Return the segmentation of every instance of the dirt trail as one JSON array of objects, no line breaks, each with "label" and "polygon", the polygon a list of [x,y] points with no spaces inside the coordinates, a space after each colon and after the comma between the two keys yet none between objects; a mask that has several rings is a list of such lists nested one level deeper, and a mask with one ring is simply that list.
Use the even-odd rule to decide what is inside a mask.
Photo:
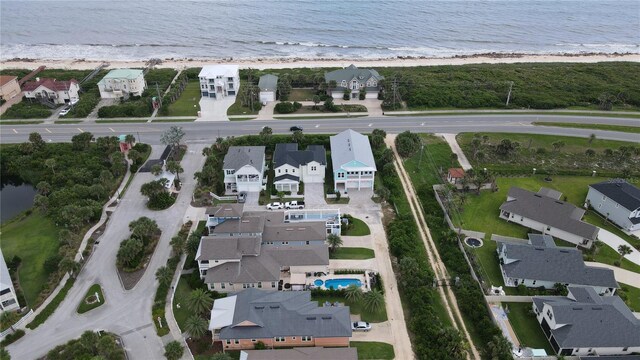
[{"label": "dirt trail", "polygon": [[[402,184],[412,212],[415,219],[418,225],[419,233],[425,246],[427,255],[437,280],[442,281],[449,278],[446,268],[442,261],[432,238],[417,197],[416,192],[410,179],[404,168],[402,161],[396,150],[394,142],[396,134],[389,134],[385,139],[386,144],[392,149],[395,157],[394,165]],[[458,307],[456,298],[449,286],[438,286],[438,291],[443,301],[445,307],[454,327],[461,331],[469,344],[472,357],[479,360],[480,355],[465,325],[461,314]]]}]

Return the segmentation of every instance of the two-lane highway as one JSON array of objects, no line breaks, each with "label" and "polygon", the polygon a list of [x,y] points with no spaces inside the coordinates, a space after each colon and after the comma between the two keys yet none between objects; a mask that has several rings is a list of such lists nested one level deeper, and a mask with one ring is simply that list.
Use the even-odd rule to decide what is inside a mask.
[{"label": "two-lane highway", "polygon": [[408,130],[416,132],[450,133],[473,132],[499,132],[530,133],[587,137],[594,132],[599,138],[616,140],[640,142],[639,134],[583,129],[535,126],[531,123],[538,121],[549,121],[627,125],[640,126],[640,120],[636,119],[606,117],[508,114],[509,115],[462,115],[440,116],[344,118],[336,119],[272,120],[257,121],[201,122],[102,123],[86,122],[75,124],[53,124],[1,125],[0,130],[0,143],[15,143],[27,141],[30,133],[38,131],[47,142],[70,141],[71,137],[82,132],[92,132],[96,137],[126,134],[133,134],[145,143],[158,144],[161,133],[172,125],[181,126],[186,133],[185,142],[199,142],[211,143],[218,137],[235,136],[258,133],[265,126],[271,127],[274,133],[287,133],[292,125],[303,126],[306,133],[336,133],[349,128],[362,132],[368,132],[379,127],[390,133],[398,133]]}]

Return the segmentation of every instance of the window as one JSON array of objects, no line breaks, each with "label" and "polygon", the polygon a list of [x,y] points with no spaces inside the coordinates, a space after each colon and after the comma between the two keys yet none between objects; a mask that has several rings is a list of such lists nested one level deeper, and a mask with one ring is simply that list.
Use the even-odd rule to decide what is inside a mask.
[{"label": "window", "polygon": [[233,84],[234,83],[229,83],[228,86],[229,89],[232,90],[234,89]]},{"label": "window", "polygon": [[234,78],[232,77],[228,77],[227,80],[229,82],[233,82],[234,80]]},{"label": "window", "polygon": [[290,243],[287,241],[282,242],[283,245],[287,245]]},{"label": "window", "polygon": [[238,345],[239,344],[239,340],[238,339],[234,339],[234,344]]},{"label": "window", "polygon": [[307,241],[305,242],[307,246],[308,245],[310,244],[310,241]]},{"label": "window", "polygon": [[278,342],[284,342],[285,340],[285,338],[283,337],[275,337],[275,341]]},{"label": "window", "polygon": [[225,289],[225,283],[221,283],[221,289]]},{"label": "window", "polygon": [[553,313],[549,310],[551,309],[547,310],[547,313],[546,313],[550,320],[553,320]]},{"label": "window", "polygon": [[257,342],[257,339],[251,339],[251,343],[252,341],[253,343]]},{"label": "window", "polygon": [[623,352],[627,352],[628,351],[628,347],[624,347],[622,350]]},{"label": "window", "polygon": [[619,204],[617,202],[615,206],[617,208],[619,208]]},{"label": "window", "polygon": [[0,291],[0,295],[4,295],[10,292],[11,292],[10,288],[5,288],[7,289],[2,289],[4,290]]},{"label": "window", "polygon": [[229,339],[227,339],[226,342],[227,345],[231,344],[231,340]]},{"label": "window", "polygon": [[258,288],[262,288],[262,283],[260,282],[258,282],[258,287],[257,285]]},{"label": "window", "polygon": [[281,173],[281,169],[278,169],[278,173]]},{"label": "window", "polygon": [[603,201],[606,200],[606,196],[603,196],[602,199]]},{"label": "window", "polygon": [[546,230],[549,231],[551,230],[551,227],[549,226],[547,226]]},{"label": "window", "polygon": [[302,336],[301,338],[303,342],[308,342],[312,340],[312,337],[310,336]]},{"label": "window", "polygon": [[206,276],[207,272],[207,270],[205,269],[200,271],[201,275],[202,276]]},{"label": "window", "polygon": [[602,206],[601,202],[598,206],[598,208],[599,210]]},{"label": "window", "polygon": [[536,284],[536,280],[534,280],[532,284],[535,285]]},{"label": "window", "polygon": [[315,166],[311,166],[311,171],[316,171],[317,169],[317,167]]},{"label": "window", "polygon": [[296,339],[295,335],[293,338],[292,336],[292,340],[296,340]]},{"label": "window", "polygon": [[276,286],[276,282],[272,282],[271,284],[272,288],[275,288]]}]

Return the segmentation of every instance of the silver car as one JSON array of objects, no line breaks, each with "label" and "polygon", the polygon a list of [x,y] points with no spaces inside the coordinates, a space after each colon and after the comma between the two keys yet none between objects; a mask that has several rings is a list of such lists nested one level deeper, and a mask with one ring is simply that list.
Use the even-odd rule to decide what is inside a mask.
[{"label": "silver car", "polygon": [[353,322],[351,326],[352,327],[352,331],[363,331],[367,332],[371,330],[371,324],[367,322],[359,321],[357,322]]}]

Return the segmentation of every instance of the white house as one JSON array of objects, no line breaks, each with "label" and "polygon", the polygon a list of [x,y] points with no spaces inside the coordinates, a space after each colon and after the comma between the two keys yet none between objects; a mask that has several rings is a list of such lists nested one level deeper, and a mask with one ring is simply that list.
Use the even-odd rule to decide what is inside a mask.
[{"label": "white house", "polygon": [[279,78],[275,75],[270,74],[266,74],[261,76],[259,80],[258,86],[260,90],[259,97],[261,103],[272,102],[276,100],[277,84]]},{"label": "white house", "polygon": [[374,184],[375,174],[377,170],[368,137],[350,129],[330,137],[331,152],[335,191],[347,191],[350,189],[360,190],[361,189],[374,189]]},{"label": "white house", "polygon": [[569,294],[565,297],[551,296],[534,296],[532,305],[536,318],[549,342],[558,355],[569,356],[597,355],[601,356],[610,355],[625,355],[640,352],[640,321],[618,296],[610,296],[600,297],[591,287],[569,287]]},{"label": "white house", "polygon": [[305,183],[324,183],[324,179],[326,167],[326,152],[324,146],[320,145],[309,145],[306,150],[298,150],[298,143],[288,143],[286,144],[277,144],[275,150],[273,160],[273,166],[275,174],[274,183],[276,190],[297,192],[301,181]]},{"label": "white house", "polygon": [[5,261],[2,253],[0,250],[0,313],[7,311],[15,310],[19,308],[19,305],[16,292],[13,286],[13,284]]},{"label": "white house", "polygon": [[22,87],[23,94],[26,98],[57,104],[76,103],[79,99],[79,92],[80,88],[78,82],[74,79],[67,81],[57,81],[56,79],[44,78],[36,78],[36,81],[26,82]]},{"label": "white house", "polygon": [[590,185],[586,199],[587,205],[606,218],[614,223],[627,232],[631,232],[640,231],[640,189],[621,179],[611,180],[599,183]]},{"label": "white house", "polygon": [[100,93],[102,99],[117,98],[131,96],[141,96],[147,86],[144,76],[143,70],[139,69],[113,69],[98,82],[98,85]]},{"label": "white house", "polygon": [[576,286],[591,287],[600,295],[613,295],[619,286],[615,278],[613,270],[605,268],[584,265],[582,251],[574,248],[564,247],[556,247],[553,239],[550,235],[534,234],[528,234],[529,239],[528,244],[497,241],[497,251],[500,262],[501,273],[506,287],[515,287],[522,285],[532,288],[540,288],[553,289],[557,283],[567,286]]},{"label": "white house", "polygon": [[265,157],[265,146],[231,146],[224,158],[223,165],[225,193],[246,192],[258,192],[266,188],[266,178],[264,178],[264,173],[266,168]]},{"label": "white house", "polygon": [[200,89],[202,97],[206,97],[214,99],[220,99],[229,96],[236,96],[240,85],[239,70],[238,65],[205,65],[199,73]]},{"label": "white house", "polygon": [[331,89],[327,89],[329,95],[336,99],[342,99],[344,95],[345,90],[349,90],[351,99],[359,99],[359,91],[366,91],[366,99],[377,99],[380,88],[380,80],[385,79],[376,70],[370,69],[359,69],[353,64],[346,68],[329,72],[325,74],[325,80],[328,85],[331,81],[335,81],[337,86]]},{"label": "white house", "polygon": [[516,187],[511,187],[508,193],[506,202],[500,206],[500,218],[561,239],[589,249],[597,238],[599,227],[581,221],[585,211],[569,203],[559,200],[562,194],[552,189],[542,188],[536,193]]}]

